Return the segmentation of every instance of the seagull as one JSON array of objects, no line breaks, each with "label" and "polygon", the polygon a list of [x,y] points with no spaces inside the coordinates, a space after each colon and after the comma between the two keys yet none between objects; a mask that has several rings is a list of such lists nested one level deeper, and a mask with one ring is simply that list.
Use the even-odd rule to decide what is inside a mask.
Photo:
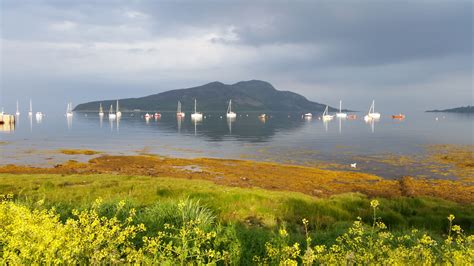
[{"label": "seagull", "polygon": [[351,163],[350,166],[352,168],[357,168],[357,163]]}]

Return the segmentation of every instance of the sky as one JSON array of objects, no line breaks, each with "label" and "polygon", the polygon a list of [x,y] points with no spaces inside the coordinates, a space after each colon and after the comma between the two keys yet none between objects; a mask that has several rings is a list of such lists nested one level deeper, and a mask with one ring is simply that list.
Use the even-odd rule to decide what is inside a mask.
[{"label": "sky", "polygon": [[30,0],[0,0],[0,104],[13,113],[17,98],[26,113],[27,103],[32,97],[35,109],[50,110],[64,110],[67,102],[72,101],[74,105],[93,100],[138,97],[173,89],[192,87],[216,81],[232,84],[239,81],[256,79],[268,81],[277,89],[298,92],[311,100],[336,106],[341,99],[345,107],[355,110],[366,110],[374,98],[379,112],[399,112],[461,106],[473,104],[473,1],[364,0],[358,1],[196,1]]}]

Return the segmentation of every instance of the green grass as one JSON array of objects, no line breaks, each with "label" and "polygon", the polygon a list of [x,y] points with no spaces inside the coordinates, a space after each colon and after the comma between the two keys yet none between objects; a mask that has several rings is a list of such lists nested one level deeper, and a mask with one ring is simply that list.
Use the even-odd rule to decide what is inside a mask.
[{"label": "green grass", "polygon": [[[0,174],[0,194],[14,193],[18,201],[34,202],[43,199],[48,206],[56,208],[60,214],[67,215],[74,208],[87,208],[98,197],[112,204],[120,200],[126,200],[128,204],[140,210],[144,207],[151,207],[158,203],[174,202],[185,198],[196,199],[213,211],[218,221],[224,223],[239,223],[253,227],[262,227],[271,228],[284,224],[291,230],[297,231],[301,225],[301,218],[307,218],[314,229],[327,230],[341,228],[348,225],[358,216],[370,221],[369,199],[364,195],[356,193],[342,194],[327,198],[315,198],[300,193],[271,191],[253,188],[242,188],[221,186],[207,181],[141,176],[95,175],[30,175]],[[457,221],[468,232],[474,232],[474,204],[465,205],[434,198],[402,198],[380,199],[382,207],[379,214],[387,225],[396,230],[407,230],[413,227],[422,228],[439,234],[443,233],[447,225],[445,217],[451,213],[458,217]]]},{"label": "green grass", "polygon": [[[0,174],[0,194],[14,194],[16,201],[34,206],[37,201],[44,200],[44,208],[54,207],[63,220],[72,217],[72,209],[89,209],[96,198],[102,198],[104,203],[99,211],[103,215],[109,217],[116,215],[115,207],[120,200],[126,200],[123,218],[129,209],[133,208],[137,210],[137,223],[142,223],[153,232],[163,229],[164,223],[176,224],[177,204],[180,200],[186,199],[196,204],[188,212],[189,217],[205,220],[205,224],[221,225],[227,233],[239,239],[241,264],[251,263],[254,255],[262,256],[265,252],[264,244],[273,237],[278,228],[284,226],[291,234],[292,239],[301,243],[304,239],[302,218],[308,219],[315,243],[330,244],[352,224],[357,216],[369,223],[372,219],[372,213],[370,209],[370,199],[359,193],[342,194],[326,198],[315,198],[304,194],[293,192],[270,191],[256,188],[244,188],[221,186],[208,181],[143,176],[99,175],[36,175]],[[436,237],[443,237],[448,227],[447,216],[454,213],[456,221],[470,235],[474,230],[474,204],[464,205],[440,199],[430,198],[380,198],[381,207],[378,214],[394,234],[401,234],[414,228],[425,230]]]}]

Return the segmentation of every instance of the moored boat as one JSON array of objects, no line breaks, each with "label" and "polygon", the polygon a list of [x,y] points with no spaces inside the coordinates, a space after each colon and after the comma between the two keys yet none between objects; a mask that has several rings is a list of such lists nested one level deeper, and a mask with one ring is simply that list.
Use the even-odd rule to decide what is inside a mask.
[{"label": "moored boat", "polygon": [[109,114],[109,118],[110,120],[114,120],[116,117],[116,115],[113,110],[113,105],[110,105]]},{"label": "moored boat", "polygon": [[183,113],[181,109],[182,109],[181,103],[182,102],[178,101],[177,113],[177,117],[183,118],[185,117],[185,113],[184,112]]},{"label": "moored boat", "polygon": [[397,119],[402,120],[406,118],[406,116],[404,114],[400,113],[397,115],[392,115],[393,120],[394,119]]},{"label": "moored boat", "polygon": [[326,106],[326,108],[324,112],[323,113],[322,117],[323,121],[328,121],[333,119],[334,117],[333,115],[329,115],[328,108],[328,106]]},{"label": "moored boat", "polygon": [[341,118],[347,118],[347,114],[346,113],[342,113],[342,101],[340,100],[339,108],[339,112],[337,114],[336,112],[336,117]]},{"label": "moored boat", "polygon": [[203,114],[199,112],[197,112],[197,101],[195,98],[194,109],[194,113],[191,114],[191,118],[195,120],[201,120],[203,118]]},{"label": "moored boat", "polygon": [[378,120],[376,119],[380,119],[381,115],[380,113],[376,112],[375,111],[375,101],[373,100],[371,107],[369,109],[368,113],[364,118],[365,121],[369,121],[373,119]]},{"label": "moored boat", "polygon": [[229,103],[226,115],[228,119],[229,118],[236,118],[237,114],[236,113],[232,111],[232,100],[229,100]]}]

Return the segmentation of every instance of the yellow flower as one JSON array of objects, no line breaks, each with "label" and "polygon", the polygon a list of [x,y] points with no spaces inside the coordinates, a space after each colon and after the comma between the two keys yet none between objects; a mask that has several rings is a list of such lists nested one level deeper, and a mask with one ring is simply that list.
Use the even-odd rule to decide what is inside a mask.
[{"label": "yellow flower", "polygon": [[453,221],[455,218],[456,217],[452,214],[451,214],[446,218],[450,221]]},{"label": "yellow flower", "polygon": [[370,204],[372,208],[376,208],[380,205],[379,204],[378,200],[372,200],[370,203]]}]

